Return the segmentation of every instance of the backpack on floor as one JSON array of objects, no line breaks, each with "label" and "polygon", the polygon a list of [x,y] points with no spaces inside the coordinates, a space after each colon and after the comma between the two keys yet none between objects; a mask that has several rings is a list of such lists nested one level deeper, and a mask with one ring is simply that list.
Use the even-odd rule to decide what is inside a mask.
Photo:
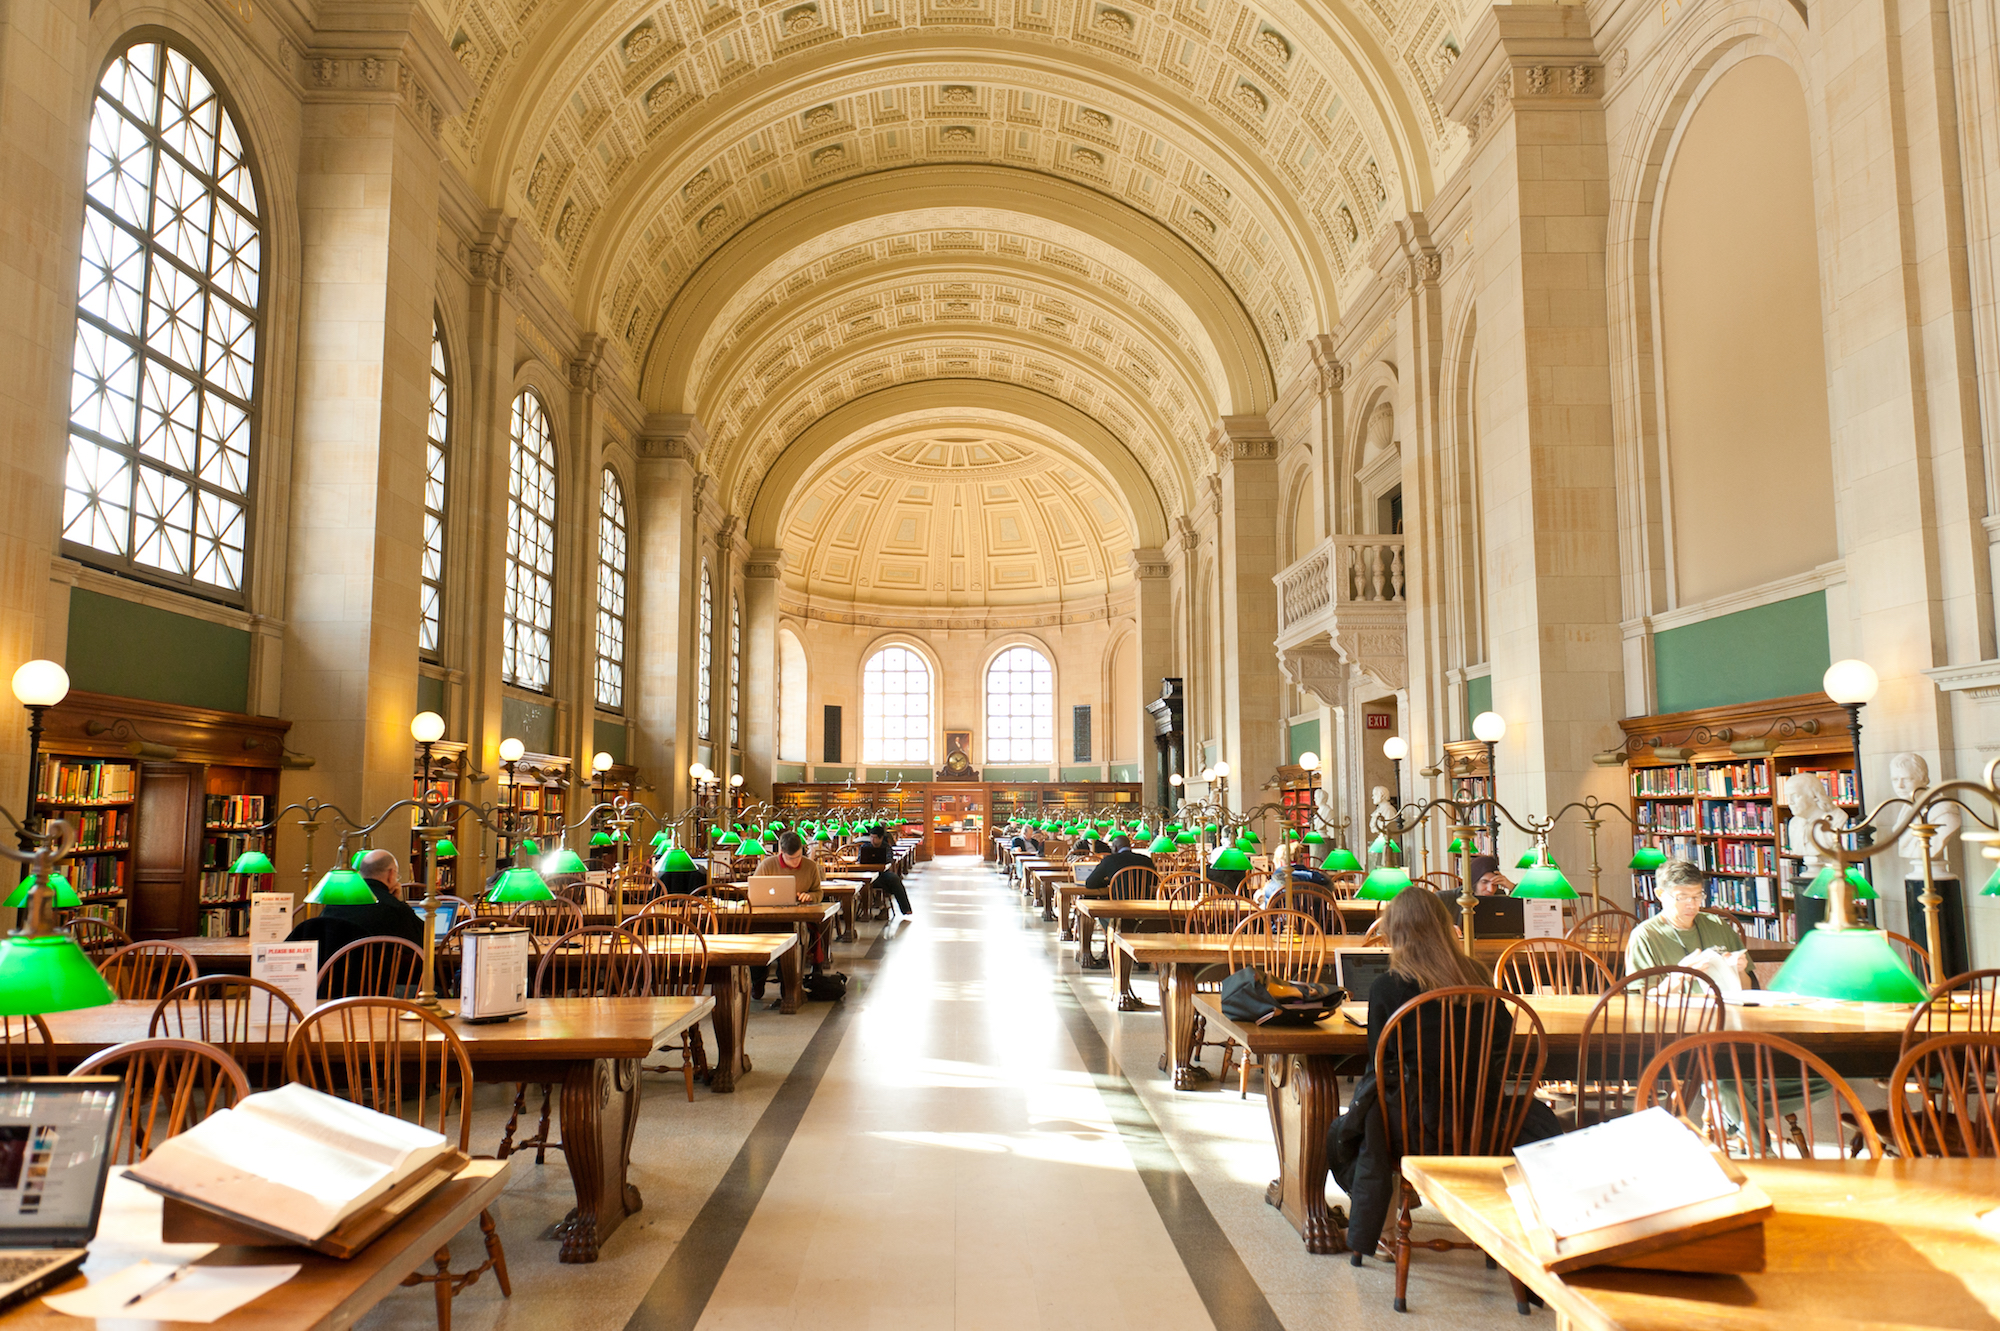
[{"label": "backpack on floor", "polygon": [[1230,1019],[1259,1025],[1282,1026],[1309,1026],[1334,1014],[1347,997],[1347,991],[1339,986],[1309,981],[1285,981],[1265,976],[1256,967],[1245,966],[1226,977],[1221,986],[1219,1006]]},{"label": "backpack on floor", "polygon": [[805,976],[803,983],[804,993],[807,1000],[837,1002],[845,998],[848,980],[843,972],[822,972]]}]

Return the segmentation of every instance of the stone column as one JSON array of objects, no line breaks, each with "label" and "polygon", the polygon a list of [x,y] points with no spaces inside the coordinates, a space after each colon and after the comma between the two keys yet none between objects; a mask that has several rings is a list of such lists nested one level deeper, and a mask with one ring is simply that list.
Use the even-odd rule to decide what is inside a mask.
[{"label": "stone column", "polygon": [[1135,740],[1145,801],[1151,802],[1159,788],[1161,760],[1154,738],[1154,724],[1144,705],[1158,696],[1163,678],[1174,676],[1175,647],[1172,639],[1170,566],[1166,552],[1156,548],[1134,549],[1128,557],[1135,577],[1139,690],[1132,723],[1136,728]]},{"label": "stone column", "polygon": [[[581,630],[566,636],[559,632],[554,647],[552,694],[570,702],[564,713],[569,732],[557,741],[572,757],[576,772],[589,778],[595,753],[597,581],[603,459],[599,369],[607,342],[600,336],[585,333],[579,340],[579,352],[565,367],[570,391],[566,451],[560,454],[558,577],[557,605],[570,604],[578,610],[569,620]],[[585,804],[573,803],[567,816],[573,821],[581,817]]]},{"label": "stone column", "polygon": [[744,568],[744,657],[742,669],[744,728],[742,753],[746,785],[765,797],[769,797],[777,751],[777,718],[774,707],[778,662],[777,639],[778,597],[785,554],[779,549],[752,549]]},{"label": "stone column", "polygon": [[628,714],[635,723],[635,764],[653,772],[662,814],[679,813],[688,803],[687,767],[694,759],[695,741],[691,710],[695,644],[696,516],[707,477],[696,468],[707,434],[699,420],[683,413],[650,417],[640,438],[633,512],[630,600],[637,629],[628,688]]},{"label": "stone column", "polygon": [[1468,164],[1478,318],[1479,396],[1493,706],[1510,724],[1498,751],[1498,798],[1517,814],[1544,813],[1587,791],[1615,799],[1622,791],[1589,762],[1608,723],[1623,711],[1619,562],[1604,279],[1608,164],[1599,94],[1603,76],[1582,8],[1501,5],[1482,14],[1444,92],[1452,114],[1475,131]]},{"label": "stone column", "polygon": [[1270,645],[1278,630],[1276,591],[1279,509],[1275,438],[1261,415],[1224,417],[1209,436],[1220,471],[1219,584],[1223,713],[1221,730],[1224,755],[1230,766],[1230,805],[1238,809],[1263,802],[1262,788],[1283,758],[1283,681]]},{"label": "stone column", "polygon": [[443,66],[463,80],[428,21],[419,18],[399,49],[377,54],[380,32],[336,32],[306,61],[314,87],[303,112],[298,191],[302,255],[296,424],[283,703],[294,723],[288,743],[318,760],[314,769],[287,783],[287,799],[313,793],[336,802],[357,819],[369,818],[412,791],[413,745],[407,725],[416,709],[423,476],[441,160],[437,134],[446,109],[431,91]]}]

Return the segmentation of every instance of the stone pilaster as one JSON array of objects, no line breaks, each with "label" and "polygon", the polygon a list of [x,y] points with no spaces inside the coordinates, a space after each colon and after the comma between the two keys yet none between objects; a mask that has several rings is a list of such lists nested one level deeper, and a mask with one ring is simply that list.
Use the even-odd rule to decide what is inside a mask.
[{"label": "stone pilaster", "polygon": [[762,797],[769,797],[772,779],[772,766],[777,750],[776,678],[779,666],[777,639],[778,597],[785,555],[778,549],[752,549],[744,566],[743,719],[743,760],[746,785]]},{"label": "stone pilaster", "polygon": [[636,724],[637,751],[634,760],[655,775],[663,812],[679,812],[690,804],[689,764],[693,762],[696,742],[692,717],[695,644],[696,517],[707,478],[698,465],[708,435],[698,418],[675,413],[651,417],[639,439],[631,567],[636,647],[628,680],[628,714]]},{"label": "stone pilaster", "polygon": [[1279,510],[1276,440],[1261,416],[1231,416],[1219,421],[1210,437],[1220,474],[1219,571],[1219,609],[1224,714],[1222,720],[1223,757],[1230,763],[1230,803],[1236,809],[1262,802],[1261,789],[1283,759],[1283,682],[1270,647],[1278,628],[1276,592]]},{"label": "stone pilaster", "polygon": [[1156,548],[1134,549],[1129,556],[1137,590],[1136,607],[1139,690],[1138,705],[1133,709],[1137,734],[1137,751],[1145,802],[1158,801],[1161,778],[1159,754],[1155,744],[1153,723],[1143,704],[1158,696],[1162,680],[1174,674],[1175,649],[1173,640],[1171,606],[1171,569],[1166,552]]}]

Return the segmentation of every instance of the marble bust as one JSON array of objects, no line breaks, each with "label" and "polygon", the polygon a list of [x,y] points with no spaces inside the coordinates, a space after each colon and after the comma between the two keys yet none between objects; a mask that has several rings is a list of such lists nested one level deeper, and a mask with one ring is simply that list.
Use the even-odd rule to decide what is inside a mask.
[{"label": "marble bust", "polygon": [[1806,876],[1816,874],[1825,857],[1813,838],[1813,824],[1824,816],[1832,829],[1839,830],[1847,824],[1846,816],[1831,797],[1823,780],[1812,773],[1798,772],[1786,778],[1784,786],[1785,804],[1792,813],[1785,827],[1785,840],[1787,852],[1802,857]]},{"label": "marble bust", "polygon": [[[1932,877],[1940,880],[1954,877],[1949,863],[1949,842],[1961,831],[1962,815],[1957,805],[1942,802],[1930,809],[1929,822],[1938,829],[1931,842]],[[1929,784],[1928,764],[1922,756],[1913,752],[1905,752],[1892,759],[1890,769],[1892,790],[1898,798],[1909,799]],[[1907,830],[1898,841],[1897,853],[1904,862],[1906,879],[1920,882],[1924,875],[1921,838]]]}]

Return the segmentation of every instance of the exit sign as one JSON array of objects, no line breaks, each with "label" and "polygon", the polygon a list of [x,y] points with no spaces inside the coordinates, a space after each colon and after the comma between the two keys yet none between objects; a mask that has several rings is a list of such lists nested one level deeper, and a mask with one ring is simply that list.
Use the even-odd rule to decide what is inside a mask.
[{"label": "exit sign", "polygon": [[1367,714],[1366,721],[1366,728],[1370,730],[1392,729],[1393,716],[1387,714]]}]

